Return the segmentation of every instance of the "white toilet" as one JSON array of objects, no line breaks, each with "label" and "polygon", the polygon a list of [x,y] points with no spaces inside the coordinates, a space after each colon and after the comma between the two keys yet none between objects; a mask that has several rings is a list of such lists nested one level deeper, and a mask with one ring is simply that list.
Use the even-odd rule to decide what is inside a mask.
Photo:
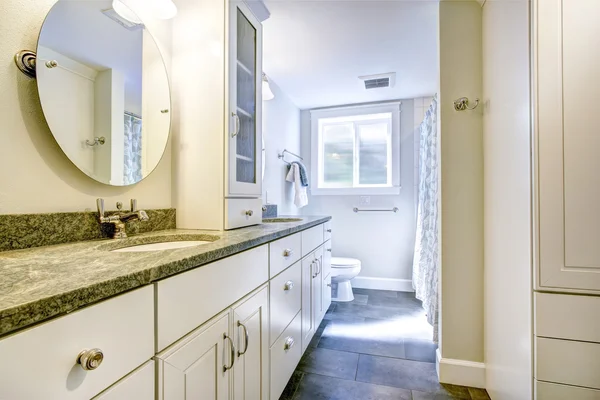
[{"label": "white toilet", "polygon": [[350,280],[356,277],[361,272],[361,264],[360,260],[352,258],[332,257],[331,261],[332,271],[331,269],[332,284],[337,284],[337,294],[333,293],[334,297],[332,297],[332,301],[346,302],[353,301],[354,297]]}]

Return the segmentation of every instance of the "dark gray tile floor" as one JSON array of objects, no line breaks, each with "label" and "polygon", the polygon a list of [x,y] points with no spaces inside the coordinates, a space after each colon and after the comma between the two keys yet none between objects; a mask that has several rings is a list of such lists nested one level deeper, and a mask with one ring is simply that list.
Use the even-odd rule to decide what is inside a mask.
[{"label": "dark gray tile floor", "polygon": [[432,341],[432,327],[428,324],[419,300],[412,293],[358,289],[354,289],[355,301],[332,304],[280,399],[285,400],[436,400],[450,399],[481,400],[490,399],[485,390],[440,384],[437,379],[435,364],[437,346]]}]

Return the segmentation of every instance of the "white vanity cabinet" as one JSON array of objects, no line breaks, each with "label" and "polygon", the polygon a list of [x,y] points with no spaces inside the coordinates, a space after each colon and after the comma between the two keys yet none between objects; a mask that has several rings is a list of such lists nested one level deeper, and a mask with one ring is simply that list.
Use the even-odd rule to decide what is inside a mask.
[{"label": "white vanity cabinet", "polygon": [[600,2],[593,0],[573,1],[539,0],[534,2],[533,32],[535,104],[534,111],[534,159],[535,273],[534,318],[535,392],[537,400],[568,399],[600,399],[600,339],[598,318],[600,311],[600,275],[600,210],[597,206],[597,200],[600,195],[600,159],[596,151],[600,146],[600,137],[597,133],[596,102],[581,100],[600,90],[600,54],[590,49],[597,49],[597,17],[600,12]]},{"label": "white vanity cabinet", "polygon": [[158,367],[158,400],[230,400],[268,399],[268,301],[267,288],[263,287],[194,331],[160,354],[156,356]]}]

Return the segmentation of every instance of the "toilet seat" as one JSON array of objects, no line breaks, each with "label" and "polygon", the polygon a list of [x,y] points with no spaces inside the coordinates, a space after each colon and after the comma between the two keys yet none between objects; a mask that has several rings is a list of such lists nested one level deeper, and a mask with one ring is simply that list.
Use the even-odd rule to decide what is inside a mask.
[{"label": "toilet seat", "polygon": [[338,257],[332,257],[331,262],[331,267],[334,268],[338,269],[345,268],[354,268],[362,266],[360,260],[352,258]]}]

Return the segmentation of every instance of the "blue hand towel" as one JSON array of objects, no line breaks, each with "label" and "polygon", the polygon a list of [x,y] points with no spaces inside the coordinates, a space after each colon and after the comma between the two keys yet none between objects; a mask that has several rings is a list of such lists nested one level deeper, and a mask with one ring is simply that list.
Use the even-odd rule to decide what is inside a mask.
[{"label": "blue hand towel", "polygon": [[300,172],[300,178],[302,186],[307,187],[309,186],[309,183],[308,176],[306,168],[303,163],[302,163],[298,161],[295,161],[290,164],[297,164],[299,168]]}]

